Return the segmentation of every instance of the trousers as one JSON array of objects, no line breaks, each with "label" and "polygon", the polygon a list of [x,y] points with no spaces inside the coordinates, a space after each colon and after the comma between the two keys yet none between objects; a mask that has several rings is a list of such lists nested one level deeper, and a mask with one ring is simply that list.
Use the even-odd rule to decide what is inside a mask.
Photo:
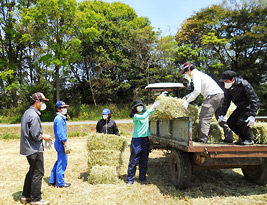
[{"label": "trousers", "polygon": [[[215,114],[216,119],[218,120],[222,105],[224,96],[223,94],[215,94],[217,95],[212,95],[207,97],[203,103],[201,109],[199,117],[199,138],[203,140],[203,141],[207,141],[210,128],[210,124],[213,116]],[[233,140],[233,134],[227,123],[225,121],[221,121],[219,124],[223,129],[225,138],[231,140]]]},{"label": "trousers", "polygon": [[27,160],[30,166],[28,173],[26,175],[23,188],[23,192],[22,195],[27,198],[31,198],[31,201],[39,201],[42,199],[41,196],[41,191],[42,179],[44,175],[44,163],[43,152],[38,152],[31,155],[27,156]]},{"label": "trousers", "polygon": [[139,138],[132,138],[130,149],[131,151],[128,167],[128,173],[127,177],[128,181],[133,183],[134,181],[135,176],[136,172],[136,166],[139,165],[139,180],[144,181],[142,180],[146,180],[147,165],[149,153],[149,141],[148,137],[143,137]]},{"label": "trousers", "polygon": [[56,186],[63,186],[65,184],[64,175],[65,172],[67,167],[68,157],[66,153],[65,155],[65,151],[62,145],[62,149],[57,150],[57,160],[54,165],[50,176],[49,183],[54,184],[56,184]]},{"label": "trousers", "polygon": [[250,127],[249,127],[245,121],[249,116],[249,112],[248,112],[247,108],[239,109],[238,107],[231,115],[227,121],[227,123],[229,126],[233,131],[236,134],[244,141],[245,140],[253,140],[254,138],[253,134]]}]

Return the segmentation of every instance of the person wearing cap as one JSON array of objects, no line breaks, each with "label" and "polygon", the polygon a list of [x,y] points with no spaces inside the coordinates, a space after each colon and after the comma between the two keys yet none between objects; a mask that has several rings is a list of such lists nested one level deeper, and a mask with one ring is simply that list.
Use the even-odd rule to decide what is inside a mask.
[{"label": "person wearing cap", "polygon": [[139,165],[139,179],[142,184],[147,184],[149,183],[146,178],[147,166],[148,159],[149,153],[149,141],[148,137],[150,136],[149,125],[149,117],[153,112],[155,108],[159,105],[158,101],[154,103],[150,109],[146,109],[145,105],[143,104],[142,100],[135,100],[131,110],[130,117],[133,118],[134,125],[134,129],[133,133],[132,138],[130,149],[131,152],[128,167],[128,175],[127,173],[128,184],[130,185],[134,183],[134,181],[136,170],[136,166]]},{"label": "person wearing cap", "polygon": [[111,113],[109,109],[105,108],[102,112],[102,119],[98,121],[96,127],[96,131],[97,133],[112,134],[120,136],[119,131],[116,124],[114,120],[111,119]]},{"label": "person wearing cap", "polygon": [[259,99],[253,88],[249,82],[236,74],[237,73],[233,71],[230,70],[223,72],[220,82],[224,82],[225,92],[225,96],[220,114],[219,121],[223,121],[230,105],[231,101],[236,105],[236,108],[227,121],[227,123],[234,133],[239,136],[239,141],[235,144],[246,145],[252,145],[254,142],[254,138],[250,126],[253,126],[255,122],[255,117],[260,104]]},{"label": "person wearing cap", "polygon": [[42,204],[49,204],[50,202],[42,199],[41,195],[41,191],[42,179],[44,175],[44,162],[43,151],[44,149],[43,144],[43,140],[48,141],[52,140],[51,136],[43,133],[40,117],[41,113],[40,110],[45,110],[46,106],[45,101],[50,101],[45,97],[43,93],[38,92],[33,94],[30,98],[30,108],[25,111],[22,117],[21,124],[20,149],[20,154],[26,157],[30,167],[28,172],[26,175],[24,183],[22,195],[21,200],[20,198],[21,203]]},{"label": "person wearing cap", "polygon": [[[198,136],[194,141],[207,143],[209,138],[210,124],[214,114],[217,120],[218,120],[224,96],[224,92],[216,82],[208,75],[200,71],[191,63],[188,62],[183,64],[181,72],[190,83],[192,81],[194,86],[194,90],[183,98],[185,100],[182,106],[187,110],[189,103],[193,101],[201,94],[203,95],[205,99],[201,106],[201,110],[199,116],[199,131]],[[230,143],[234,142],[233,141],[233,134],[231,130],[225,121],[220,121],[219,124],[224,130],[224,135],[225,139],[220,141]]]},{"label": "person wearing cap", "polygon": [[54,145],[55,149],[57,152],[57,160],[54,165],[52,170],[51,173],[49,181],[49,185],[55,186],[59,188],[66,188],[70,186],[71,185],[70,183],[66,183],[64,179],[64,174],[66,170],[68,161],[68,157],[67,153],[69,153],[69,147],[67,137],[66,121],[67,107],[69,107],[69,105],[65,104],[66,103],[62,101],[58,101],[55,106],[56,110],[56,116],[54,119],[54,123],[53,127],[54,129],[55,141]]}]

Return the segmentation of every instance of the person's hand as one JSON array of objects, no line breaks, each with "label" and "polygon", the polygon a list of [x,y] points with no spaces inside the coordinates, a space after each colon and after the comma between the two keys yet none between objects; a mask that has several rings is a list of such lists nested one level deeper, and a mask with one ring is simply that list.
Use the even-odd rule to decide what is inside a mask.
[{"label": "person's hand", "polygon": [[71,150],[71,148],[68,142],[67,142],[62,146],[64,146],[65,152],[66,154],[70,154]]},{"label": "person's hand", "polygon": [[183,108],[186,109],[187,109],[189,104],[188,101],[185,100],[183,104],[182,105]]},{"label": "person's hand", "polygon": [[52,137],[51,136],[46,134],[42,134],[42,139],[44,139],[46,141],[51,141],[52,139]]},{"label": "person's hand", "polygon": [[161,103],[158,101],[156,101],[152,106],[151,108],[154,109]]},{"label": "person's hand", "polygon": [[220,117],[219,115],[218,122],[218,123],[222,121],[223,121],[224,116],[222,114]]},{"label": "person's hand", "polygon": [[247,122],[247,126],[251,126],[249,127],[254,126],[255,122],[255,117],[251,116],[249,116],[245,122]]}]

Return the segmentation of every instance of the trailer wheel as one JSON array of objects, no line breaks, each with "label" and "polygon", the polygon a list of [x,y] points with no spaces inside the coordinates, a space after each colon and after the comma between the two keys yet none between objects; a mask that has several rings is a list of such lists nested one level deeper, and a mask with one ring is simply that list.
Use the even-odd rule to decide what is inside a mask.
[{"label": "trailer wheel", "polygon": [[266,185],[267,183],[267,161],[264,157],[262,165],[249,165],[243,168],[242,169],[243,174],[247,180],[248,180],[256,184],[261,185]]},{"label": "trailer wheel", "polygon": [[170,157],[170,164],[171,180],[174,186],[178,189],[184,189],[188,187],[190,183],[192,171],[191,168],[191,164],[190,160],[189,155],[188,153],[184,152],[174,149],[172,149]]}]

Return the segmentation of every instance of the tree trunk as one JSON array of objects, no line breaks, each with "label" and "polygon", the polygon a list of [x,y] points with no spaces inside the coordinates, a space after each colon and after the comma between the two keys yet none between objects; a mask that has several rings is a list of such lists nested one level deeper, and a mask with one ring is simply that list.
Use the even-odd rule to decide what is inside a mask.
[{"label": "tree trunk", "polygon": [[56,68],[56,100],[59,101],[60,99],[60,91],[59,93],[60,89],[60,85],[59,70],[59,66],[56,66],[55,70]]}]

